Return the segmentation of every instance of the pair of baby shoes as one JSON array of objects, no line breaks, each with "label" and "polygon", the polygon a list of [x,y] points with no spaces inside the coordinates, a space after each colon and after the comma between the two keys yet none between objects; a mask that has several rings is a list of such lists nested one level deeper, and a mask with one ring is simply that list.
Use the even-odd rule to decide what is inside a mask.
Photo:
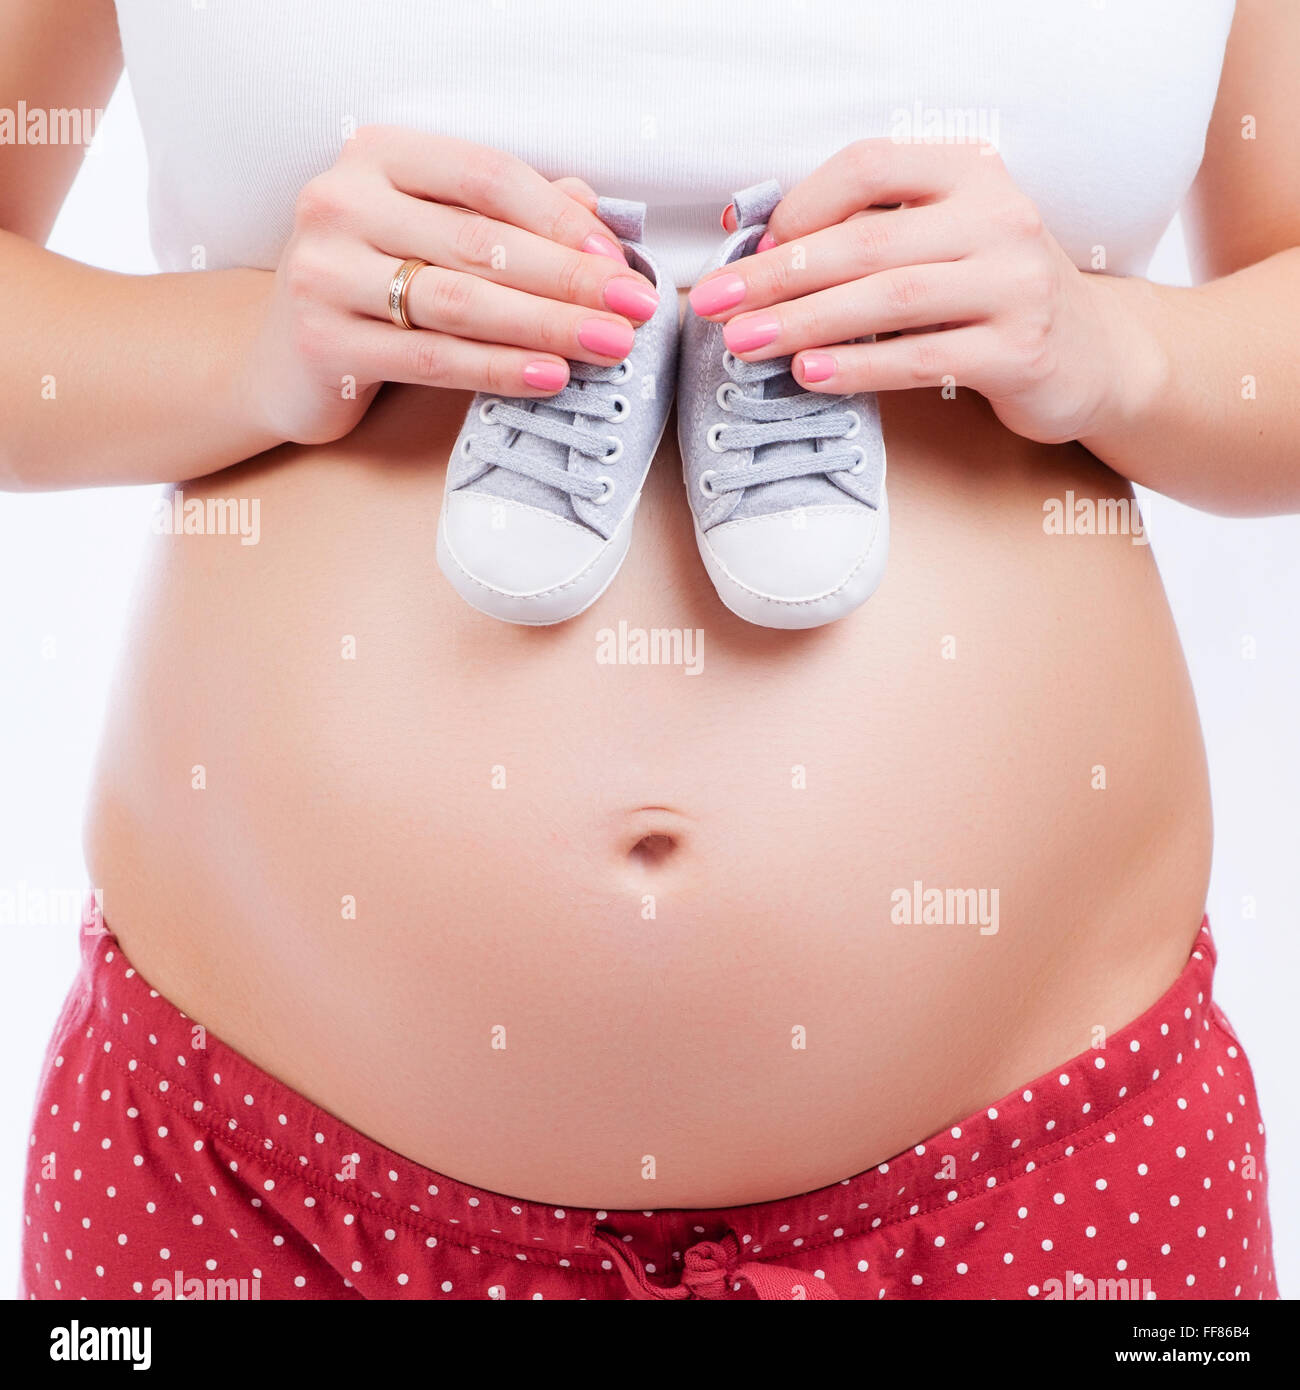
[{"label": "pair of baby shoes", "polygon": [[[733,613],[753,623],[776,628],[808,628],[846,616],[871,595],[883,576],[888,548],[885,452],[876,396],[813,393],[796,384],[788,357],[747,364],[725,348],[722,327],[688,309],[679,330],[677,296],[642,243],[645,206],[602,198],[596,213],[619,239],[630,265],[653,283],[661,296],[655,314],[637,329],[629,357],[612,368],[573,362],[568,386],[552,397],[515,400],[476,394],[449,463],[437,541],[438,563],[459,594],[476,609],[507,622],[535,625],[561,623],[590,607],[612,582],[626,555],[641,491],[676,396],[684,480],[701,558],[721,600]],[[735,195],[736,231],[720,247],[710,271],[754,253],[781,191],[770,181]]]}]

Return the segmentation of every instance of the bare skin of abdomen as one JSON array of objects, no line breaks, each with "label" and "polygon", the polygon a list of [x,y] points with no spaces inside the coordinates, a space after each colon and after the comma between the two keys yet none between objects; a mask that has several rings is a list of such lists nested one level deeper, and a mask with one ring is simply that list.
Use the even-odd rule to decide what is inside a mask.
[{"label": "bare skin of abdomen", "polygon": [[[185,488],[185,495],[260,499],[260,539],[153,535],[86,824],[88,863],[111,925],[139,970],[182,1009],[286,1083],[388,1147],[453,1178],[528,1199],[607,1208],[706,1207],[777,1198],[849,1177],[988,1104],[1140,1014],[1179,973],[1202,917],[1210,853],[1209,787],[1190,685],[1150,550],[1127,537],[1045,534],[1043,499],[1128,497],[1127,486],[1078,446],[1038,447],[1008,433],[978,396],[896,393],[883,401],[894,540],[884,585],[852,618],[814,632],[765,631],[734,618],[718,602],[696,553],[671,429],[651,470],[626,566],[588,613],[550,630],[506,626],[466,608],[435,567],[434,540],[446,461],[467,397],[390,387],[351,436],[330,447],[283,449]],[[699,630],[703,669],[601,662],[601,631]],[[997,892],[997,922],[908,922],[916,885]]]}]

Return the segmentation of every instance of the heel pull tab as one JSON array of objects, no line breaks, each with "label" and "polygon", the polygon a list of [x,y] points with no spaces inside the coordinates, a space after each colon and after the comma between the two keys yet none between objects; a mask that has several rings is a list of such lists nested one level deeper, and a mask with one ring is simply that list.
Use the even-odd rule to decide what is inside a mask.
[{"label": "heel pull tab", "polygon": [[749,187],[735,194],[732,203],[738,229],[756,226],[767,222],[782,196],[780,186],[776,180],[768,180]]},{"label": "heel pull tab", "polygon": [[646,203],[609,197],[600,197],[597,202],[596,215],[615,235],[619,240],[640,244],[643,240],[646,211]]}]

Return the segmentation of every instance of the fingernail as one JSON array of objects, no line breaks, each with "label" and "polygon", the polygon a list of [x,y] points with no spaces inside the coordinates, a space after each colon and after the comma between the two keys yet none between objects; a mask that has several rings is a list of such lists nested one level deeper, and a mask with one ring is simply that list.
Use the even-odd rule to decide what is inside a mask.
[{"label": "fingernail", "polygon": [[547,361],[536,361],[528,364],[523,370],[523,378],[533,388],[544,391],[557,391],[563,388],[568,380],[568,370],[558,363]]},{"label": "fingernail", "polygon": [[830,354],[815,352],[805,352],[800,357],[801,374],[804,381],[813,384],[825,382],[833,376],[836,370],[836,361]]},{"label": "fingernail", "polygon": [[756,315],[746,315],[732,321],[725,326],[723,335],[727,348],[734,353],[746,353],[760,349],[775,340],[780,330],[780,322],[775,316],[768,314]]},{"label": "fingernail", "polygon": [[600,255],[627,265],[627,260],[622,248],[608,238],[598,234],[591,234],[582,243],[581,250],[589,254]]},{"label": "fingernail", "polygon": [[730,233],[736,230],[734,207],[734,203],[728,203],[721,213],[720,220],[723,231]]},{"label": "fingernail", "polygon": [[706,317],[723,312],[741,303],[746,295],[746,284],[740,276],[735,274],[724,274],[708,280],[694,287],[688,297],[693,310],[700,316]]},{"label": "fingernail", "polygon": [[634,344],[634,331],[629,325],[598,319],[589,319],[584,322],[578,332],[578,339],[582,346],[596,355],[618,360],[625,359]]},{"label": "fingernail", "polygon": [[774,238],[769,232],[765,232],[757,244],[756,248],[758,252],[763,252],[771,249],[777,244]]},{"label": "fingernail", "polygon": [[653,289],[639,281],[626,277],[619,277],[609,281],[605,286],[603,297],[608,308],[614,312],[639,321],[649,320],[658,308],[659,297]]}]

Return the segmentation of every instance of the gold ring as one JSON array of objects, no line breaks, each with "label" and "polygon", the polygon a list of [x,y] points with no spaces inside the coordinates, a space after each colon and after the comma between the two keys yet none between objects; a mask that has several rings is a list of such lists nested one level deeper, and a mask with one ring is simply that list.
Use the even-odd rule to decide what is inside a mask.
[{"label": "gold ring", "polygon": [[391,279],[388,295],[388,308],[390,317],[395,325],[402,328],[410,329],[414,327],[407,313],[407,300],[410,284],[416,272],[430,263],[421,259],[416,258],[404,261]]}]

